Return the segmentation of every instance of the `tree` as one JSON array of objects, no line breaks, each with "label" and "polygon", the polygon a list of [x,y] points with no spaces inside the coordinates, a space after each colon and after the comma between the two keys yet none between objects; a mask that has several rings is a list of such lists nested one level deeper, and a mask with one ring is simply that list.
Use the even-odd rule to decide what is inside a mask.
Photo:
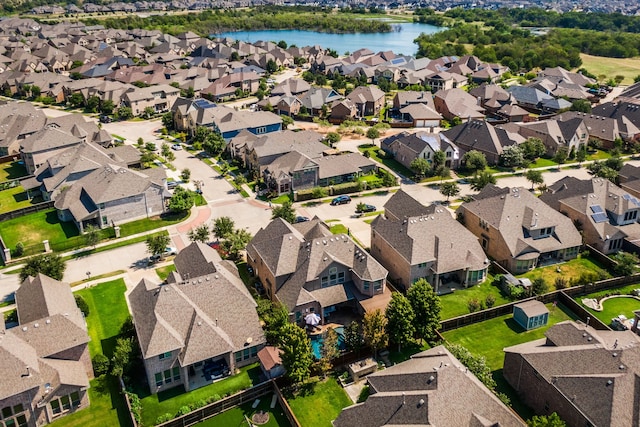
[{"label": "tree", "polygon": [[81,295],[78,294],[74,294],[74,298],[77,306],[83,314],[85,318],[90,315],[90,310],[89,306]]},{"label": "tree", "polygon": [[214,220],[214,224],[212,230],[215,237],[219,239],[224,239],[228,237],[233,231],[235,227],[235,223],[231,218],[227,216],[222,216],[224,217],[219,217]]},{"label": "tree", "polygon": [[171,112],[167,112],[162,115],[162,123],[164,127],[168,130],[173,130],[174,128],[173,113]]},{"label": "tree", "polygon": [[400,351],[402,345],[408,344],[413,338],[415,332],[414,319],[415,316],[411,305],[406,297],[402,294],[398,292],[393,292],[391,299],[385,311],[385,316],[387,320],[386,329],[390,341],[398,345],[398,351]]},{"label": "tree", "polygon": [[77,92],[75,92],[69,98],[69,102],[73,108],[77,108],[83,105],[84,103],[84,97],[81,93]]},{"label": "tree", "polygon": [[86,246],[91,246],[95,247],[95,245],[99,242],[100,238],[99,228],[92,224],[88,224],[84,229],[84,238]]},{"label": "tree", "polygon": [[147,247],[147,251],[153,256],[162,256],[165,252],[170,243],[170,237],[165,234],[159,234],[157,235],[148,236],[145,242]]},{"label": "tree", "polygon": [[522,149],[524,157],[530,161],[534,161],[538,158],[546,153],[546,148],[544,144],[540,138],[530,137],[521,144],[520,143],[520,148]]},{"label": "tree", "polygon": [[567,427],[566,423],[560,418],[556,412],[551,413],[553,414],[547,416],[545,415],[537,415],[532,417],[526,424],[530,427]]},{"label": "tree", "polygon": [[144,168],[146,168],[150,167],[153,162],[155,161],[156,157],[156,155],[152,152],[145,152],[140,156],[140,161]]},{"label": "tree", "polygon": [[338,335],[336,331],[332,328],[328,328],[324,334],[324,338],[323,345],[321,351],[321,358],[319,362],[323,375],[326,376],[326,372],[332,368],[333,364],[333,360],[335,359],[340,355],[340,351],[338,347]]},{"label": "tree", "polygon": [[303,329],[292,323],[287,323],[282,328],[278,348],[282,349],[281,359],[287,375],[294,383],[300,383],[309,377],[311,367],[313,360],[310,341]]},{"label": "tree", "polygon": [[553,160],[560,165],[560,164],[564,164],[568,158],[568,154],[569,154],[567,147],[561,146],[563,147],[559,147],[554,156]]},{"label": "tree", "polygon": [[522,148],[517,145],[512,145],[504,148],[503,152],[500,156],[500,163],[504,166],[510,168],[516,168],[521,166],[524,162],[524,156]]},{"label": "tree", "polygon": [[441,150],[438,150],[434,152],[433,161],[433,169],[435,170],[439,167],[444,165],[446,161],[446,157],[445,153]]},{"label": "tree", "polygon": [[264,323],[265,339],[272,344],[277,344],[283,327],[289,323],[288,311],[284,305],[279,302],[272,302],[270,299],[257,299],[257,311],[260,318]]},{"label": "tree", "polygon": [[183,169],[180,175],[181,178],[183,182],[189,182],[191,174],[191,173],[190,169],[186,168],[184,169]]},{"label": "tree", "polygon": [[479,191],[483,189],[486,185],[491,184],[496,184],[497,180],[495,176],[491,172],[484,170],[486,171],[482,171],[470,180],[471,185],[471,189],[475,191]]},{"label": "tree", "polygon": [[440,299],[426,279],[421,278],[412,285],[407,292],[407,298],[412,308],[414,315],[414,323],[417,336],[422,339],[429,340],[433,340],[436,336],[436,332],[439,328],[441,305]]},{"label": "tree", "polygon": [[118,117],[119,119],[126,120],[133,118],[133,112],[131,108],[129,107],[119,107],[117,111]]},{"label": "tree", "polygon": [[185,189],[180,186],[175,188],[173,195],[169,200],[168,206],[171,211],[178,212],[184,212],[189,210],[193,207],[194,203],[194,197],[193,193]]},{"label": "tree", "polygon": [[362,333],[365,344],[373,349],[375,358],[378,348],[386,347],[388,341],[388,337],[386,333],[386,327],[387,319],[380,309],[373,310],[375,311],[365,313],[363,320],[363,324]]},{"label": "tree", "polygon": [[548,290],[548,286],[544,278],[537,278],[533,280],[531,290],[534,295],[541,295],[545,294]]},{"label": "tree", "polygon": [[161,153],[164,158],[167,159],[172,152],[170,146],[166,143],[162,143],[161,148]]},{"label": "tree", "polygon": [[100,109],[102,113],[108,115],[112,114],[115,108],[115,103],[111,100],[105,100],[101,102]]},{"label": "tree", "polygon": [[223,250],[227,253],[229,258],[234,259],[238,259],[240,252],[245,249],[247,244],[251,241],[252,237],[251,233],[244,229],[236,229],[229,235],[226,238],[220,245]]},{"label": "tree", "polygon": [[142,117],[146,119],[150,119],[155,114],[155,110],[153,107],[147,106],[149,107],[145,107],[142,114]]},{"label": "tree", "polygon": [[282,120],[282,125],[283,129],[287,130],[289,126],[294,124],[294,122],[293,118],[285,114],[283,114],[280,116]]},{"label": "tree", "polygon": [[487,163],[486,156],[482,153],[476,150],[472,150],[467,152],[463,155],[462,162],[465,168],[469,171],[475,174],[479,171],[483,170],[487,167]]},{"label": "tree", "polygon": [[275,73],[278,69],[277,63],[272,59],[269,59],[267,62],[266,67],[266,71],[270,74],[271,74]]},{"label": "tree", "polygon": [[360,325],[357,321],[352,321],[345,329],[345,345],[348,350],[357,352],[362,348],[363,342],[362,331]]},{"label": "tree", "polygon": [[86,100],[85,111],[91,113],[96,113],[98,110],[100,103],[100,98],[96,96],[91,96]]},{"label": "tree", "polygon": [[479,356],[475,356],[464,347],[458,344],[445,343],[445,345],[452,354],[455,357],[464,365],[486,386],[491,390],[494,390],[496,386],[495,380],[493,378],[491,369],[487,366],[485,357]]},{"label": "tree", "polygon": [[576,161],[577,161],[579,165],[586,160],[587,154],[586,148],[583,146],[581,146],[576,153]]},{"label": "tree", "polygon": [[95,375],[99,377],[109,372],[110,364],[109,359],[101,353],[97,353],[92,359],[92,364]]},{"label": "tree", "polygon": [[47,253],[34,256],[27,259],[24,266],[20,272],[19,277],[21,282],[25,280],[28,277],[34,277],[39,273],[40,273],[57,280],[62,280],[66,267],[66,263],[59,255],[51,253]]},{"label": "tree", "polygon": [[460,189],[457,183],[452,181],[451,182],[447,182],[443,183],[440,187],[440,193],[445,196],[447,197],[447,202],[451,196],[456,196],[460,193]]},{"label": "tree", "polygon": [[188,232],[188,237],[190,241],[195,242],[207,243],[209,239],[210,235],[210,230],[207,224],[203,224],[193,229]]},{"label": "tree", "polygon": [[575,111],[585,113],[590,113],[592,109],[591,104],[588,100],[582,99],[578,99],[574,101],[573,102],[570,108],[571,111]]},{"label": "tree", "polygon": [[341,136],[339,133],[335,132],[328,132],[326,136],[326,140],[329,144],[332,147],[341,140]]},{"label": "tree", "polygon": [[380,137],[380,133],[379,130],[374,127],[371,127],[367,130],[366,135],[367,138],[372,140],[372,144],[376,145],[375,144],[375,139],[379,138]]},{"label": "tree", "polygon": [[223,152],[226,147],[226,142],[222,136],[219,132],[211,132],[204,137],[203,145],[203,149],[209,154],[213,156],[217,156]]},{"label": "tree", "polygon": [[419,176],[426,176],[427,172],[431,170],[431,164],[425,158],[417,157],[411,161],[410,166],[411,170],[412,170]]},{"label": "tree", "polygon": [[450,169],[447,167],[441,164],[435,168],[436,173],[440,178],[440,184],[442,184],[442,181],[446,178],[450,178]]},{"label": "tree", "polygon": [[290,223],[294,223],[296,215],[294,210],[292,206],[292,202],[288,200],[281,205],[273,207],[272,212],[272,219],[281,218],[286,221]]},{"label": "tree", "polygon": [[613,267],[615,273],[620,276],[628,276],[632,275],[637,271],[638,257],[631,253],[621,251],[611,257],[618,263]]},{"label": "tree", "polygon": [[543,175],[541,170],[535,169],[530,169],[526,172],[525,176],[528,181],[531,182],[531,189],[533,190],[535,185],[538,185],[544,183]]},{"label": "tree", "polygon": [[116,377],[122,377],[128,366],[131,360],[131,356],[133,352],[133,338],[117,338],[111,361],[111,374]]}]

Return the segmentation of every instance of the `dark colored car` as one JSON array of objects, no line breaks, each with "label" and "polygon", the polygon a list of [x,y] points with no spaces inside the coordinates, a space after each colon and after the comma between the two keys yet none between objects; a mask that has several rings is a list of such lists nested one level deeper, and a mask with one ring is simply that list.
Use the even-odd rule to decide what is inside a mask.
[{"label": "dark colored car", "polygon": [[376,206],[368,204],[359,204],[357,207],[356,212],[372,212],[376,211]]},{"label": "dark colored car", "polygon": [[294,223],[306,222],[310,220],[308,217],[302,216],[296,216]]},{"label": "dark colored car", "polygon": [[112,122],[112,118],[106,115],[101,115],[99,119],[100,122],[103,123],[110,123]]},{"label": "dark colored car", "polygon": [[350,196],[345,195],[341,195],[333,199],[330,204],[333,206],[338,205],[351,203],[351,199]]}]

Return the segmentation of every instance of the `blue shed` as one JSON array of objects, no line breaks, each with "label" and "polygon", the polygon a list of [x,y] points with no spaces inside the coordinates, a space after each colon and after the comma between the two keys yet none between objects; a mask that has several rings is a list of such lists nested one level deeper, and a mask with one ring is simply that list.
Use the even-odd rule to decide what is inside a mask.
[{"label": "blue shed", "polygon": [[536,300],[531,300],[514,305],[513,310],[513,319],[526,330],[534,329],[546,325],[548,321],[549,312],[545,305],[541,302]]}]

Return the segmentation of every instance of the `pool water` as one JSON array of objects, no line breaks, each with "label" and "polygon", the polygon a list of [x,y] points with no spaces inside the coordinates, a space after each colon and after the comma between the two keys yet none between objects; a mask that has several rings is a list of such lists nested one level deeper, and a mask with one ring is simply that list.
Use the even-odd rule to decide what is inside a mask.
[{"label": "pool water", "polygon": [[[311,343],[312,351],[314,358],[318,360],[322,358],[322,354],[321,352],[323,345],[324,338],[322,333],[317,335],[311,335]],[[344,334],[344,327],[340,326],[333,329],[338,333],[338,346],[339,350],[343,350],[346,348]]]}]

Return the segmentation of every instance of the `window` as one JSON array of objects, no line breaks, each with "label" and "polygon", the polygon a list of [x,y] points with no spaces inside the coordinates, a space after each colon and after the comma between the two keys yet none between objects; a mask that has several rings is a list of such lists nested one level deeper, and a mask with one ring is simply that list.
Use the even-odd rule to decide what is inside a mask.
[{"label": "window", "polygon": [[425,263],[420,263],[416,266],[419,268],[425,268],[427,265],[426,261]]},{"label": "window", "polygon": [[242,352],[238,351],[239,352],[235,352],[235,362],[237,363],[242,361]]},{"label": "window", "polygon": [[336,274],[337,272],[337,267],[333,267],[329,269],[329,273],[330,275],[332,274]]},{"label": "window", "polygon": [[158,356],[159,360],[164,360],[162,359],[170,358],[172,353],[171,351],[167,352],[164,353]]},{"label": "window", "polygon": [[248,348],[245,348],[243,351],[243,357],[244,359],[248,359],[249,357],[250,352]]},{"label": "window", "polygon": [[99,205],[99,209],[105,209],[105,205],[104,203],[100,203]]},{"label": "window", "polygon": [[80,395],[78,391],[71,393],[70,396],[72,404],[72,406],[76,407],[80,406],[81,401],[80,400]]},{"label": "window", "polygon": [[380,281],[376,281],[374,284],[374,291],[381,291],[382,289],[382,282]]},{"label": "window", "polygon": [[67,411],[68,410],[70,409],[71,405],[69,396],[62,396],[60,399],[62,406],[63,410]]},{"label": "window", "polygon": [[163,385],[164,380],[162,374],[163,373],[156,373],[155,376],[155,382],[157,387],[159,387]]},{"label": "window", "polygon": [[447,151],[446,154],[446,158],[450,158],[452,154],[451,152]]},{"label": "window", "polygon": [[102,219],[102,224],[104,225],[108,225],[108,220],[107,216],[103,216]]},{"label": "window", "polygon": [[258,350],[256,346],[250,348],[251,357],[256,357],[258,352]]},{"label": "window", "polygon": [[340,283],[344,283],[345,279],[345,273],[343,272],[339,272],[338,275],[338,282]]},{"label": "window", "polygon": [[165,370],[163,374],[164,374],[165,384],[168,384],[172,382],[171,372],[172,371],[168,369],[166,370]]},{"label": "window", "polygon": [[13,415],[12,408],[10,407],[6,407],[2,409],[2,416],[3,418],[7,418]]},{"label": "window", "polygon": [[260,127],[256,128],[256,134],[262,134],[267,132],[267,128],[263,126],[264,127]]},{"label": "window", "polygon": [[180,371],[179,367],[175,367],[172,369],[173,379],[175,381],[177,381],[181,379]]},{"label": "window", "polygon": [[488,249],[488,242],[489,242],[488,238],[484,237],[482,237],[482,239],[481,244],[483,249],[486,250]]},{"label": "window", "polygon": [[27,427],[28,425],[26,416],[23,414],[22,414],[16,417],[17,424],[18,422],[18,427]]},{"label": "window", "polygon": [[52,412],[54,415],[62,413],[61,412],[61,410],[59,401],[57,399],[52,401],[51,401],[50,405],[51,405]]},{"label": "window", "polygon": [[370,282],[366,281],[364,281],[363,284],[363,290],[368,291],[370,288]]},{"label": "window", "polygon": [[632,220],[636,220],[638,215],[638,211],[636,210],[632,211],[629,211],[625,212],[624,218],[624,222],[627,222]]},{"label": "window", "polygon": [[321,278],[321,287],[327,287],[329,284],[329,278],[325,276]]}]

